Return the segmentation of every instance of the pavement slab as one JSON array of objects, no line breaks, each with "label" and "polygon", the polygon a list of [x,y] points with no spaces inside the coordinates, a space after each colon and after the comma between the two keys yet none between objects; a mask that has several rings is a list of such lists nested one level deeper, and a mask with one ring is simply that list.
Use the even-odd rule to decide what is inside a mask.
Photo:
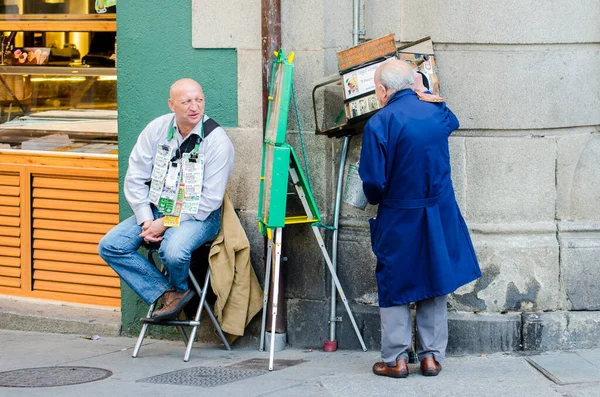
[{"label": "pavement slab", "polygon": [[563,385],[582,383],[587,383],[600,382],[600,354],[596,351],[574,351],[570,352],[564,352],[532,356],[527,358],[528,362],[556,384]]}]

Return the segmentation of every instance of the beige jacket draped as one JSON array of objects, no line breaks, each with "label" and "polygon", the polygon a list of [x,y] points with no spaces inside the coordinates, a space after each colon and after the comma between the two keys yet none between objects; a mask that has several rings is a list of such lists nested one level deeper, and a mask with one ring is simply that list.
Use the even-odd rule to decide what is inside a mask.
[{"label": "beige jacket draped", "polygon": [[214,313],[223,331],[232,335],[243,336],[245,328],[253,317],[262,309],[263,301],[263,293],[250,261],[250,244],[229,197],[226,191],[221,210],[221,227],[218,235],[212,244],[209,255],[209,264],[211,272],[211,286],[217,298],[214,307]]}]

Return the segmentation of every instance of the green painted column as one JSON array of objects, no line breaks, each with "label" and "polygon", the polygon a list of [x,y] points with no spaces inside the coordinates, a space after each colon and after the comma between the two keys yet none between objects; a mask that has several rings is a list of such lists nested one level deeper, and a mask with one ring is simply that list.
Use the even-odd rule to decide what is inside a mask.
[{"label": "green painted column", "polygon": [[[170,85],[179,78],[188,77],[197,80],[203,87],[206,99],[206,113],[224,127],[237,127],[237,54],[235,49],[192,49],[191,2],[139,2],[123,1],[118,3],[117,24],[118,46],[118,106],[119,156],[119,181],[121,189],[128,164],[128,158],[139,134],[149,121],[170,111],[167,103]],[[123,334],[130,335],[140,332],[139,318],[145,316],[148,307],[122,282],[122,316]],[[120,216],[123,220],[133,214],[120,189]]]}]

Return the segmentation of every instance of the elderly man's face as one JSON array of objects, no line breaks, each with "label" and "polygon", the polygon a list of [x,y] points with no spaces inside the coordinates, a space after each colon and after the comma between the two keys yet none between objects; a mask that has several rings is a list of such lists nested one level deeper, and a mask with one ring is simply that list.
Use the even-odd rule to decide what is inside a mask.
[{"label": "elderly man's face", "polygon": [[204,114],[205,103],[204,100],[204,95],[201,88],[198,84],[186,83],[177,87],[177,88],[169,100],[169,107],[175,114],[177,122],[180,127],[186,126],[190,127],[195,125],[200,122]]}]

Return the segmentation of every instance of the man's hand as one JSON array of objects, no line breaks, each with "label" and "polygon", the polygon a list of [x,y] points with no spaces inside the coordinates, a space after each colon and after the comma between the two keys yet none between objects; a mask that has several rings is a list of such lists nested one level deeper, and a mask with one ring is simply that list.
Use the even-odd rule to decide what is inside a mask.
[{"label": "man's hand", "polygon": [[165,231],[168,228],[164,226],[164,218],[160,218],[153,221],[149,220],[145,221],[142,225],[142,233],[138,236],[143,238],[147,242],[160,242]]},{"label": "man's hand", "polygon": [[414,71],[414,82],[410,87],[413,91],[418,92],[423,92],[427,90],[423,83],[423,78],[422,74],[416,71]]}]

